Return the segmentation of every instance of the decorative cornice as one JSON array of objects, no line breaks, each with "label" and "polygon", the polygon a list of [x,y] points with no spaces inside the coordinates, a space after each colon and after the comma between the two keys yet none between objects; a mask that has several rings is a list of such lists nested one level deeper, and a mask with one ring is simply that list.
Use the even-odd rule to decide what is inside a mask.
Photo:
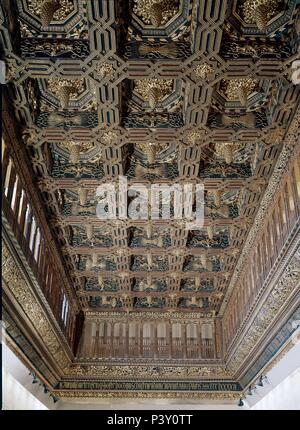
[{"label": "decorative cornice", "polygon": [[[7,323],[11,321],[11,317],[3,308],[3,319],[5,326],[5,332],[3,337],[3,341],[7,346],[31,372],[35,373],[39,378],[42,381],[49,387],[55,387],[59,381],[59,380],[49,368],[43,363],[41,361],[40,355],[24,336],[17,324],[13,323],[13,327],[7,327]],[[23,346],[21,341],[25,341],[24,342]]]},{"label": "decorative cornice", "polygon": [[9,224],[4,215],[2,215],[3,232],[2,233],[4,242],[6,246],[7,246],[16,266],[20,269],[21,273],[25,273],[25,278],[27,277],[29,285],[32,285],[32,290],[37,298],[37,301],[41,302],[45,311],[45,314],[63,343],[66,349],[66,353],[72,358],[73,354],[68,341],[60,327],[52,310],[32,270],[29,265],[19,244],[15,238],[12,232]]},{"label": "decorative cornice", "polygon": [[252,364],[247,366],[247,370],[242,372],[242,377],[238,379],[242,386],[245,387],[251,384],[255,384],[255,382],[258,378],[260,373],[266,375],[283,357],[294,345],[296,330],[293,323],[300,319],[300,306],[298,306],[289,317],[272,338],[270,342],[266,344],[258,356],[254,359]]},{"label": "decorative cornice", "polygon": [[185,379],[198,379],[204,377],[210,378],[214,377],[231,379],[231,372],[224,367],[220,366],[199,366],[195,367],[181,366],[138,366],[136,365],[132,366],[126,365],[122,366],[114,365],[109,366],[101,365],[73,365],[67,370],[68,376],[77,376],[85,378],[98,378],[100,377],[106,379],[125,379],[132,378],[133,380],[140,379],[145,379],[151,377],[151,380],[167,378],[168,379]]},{"label": "decorative cornice", "polygon": [[40,338],[63,372],[68,367],[70,360],[64,351],[60,342],[54,330],[49,322],[41,305],[38,301],[29,284],[14,260],[7,247],[6,244],[3,244],[2,253],[2,273],[4,284],[4,288],[10,291],[13,295],[35,328]]},{"label": "decorative cornice", "polygon": [[228,364],[228,368],[234,372],[237,371],[244,361],[251,353],[255,346],[267,331],[273,321],[274,321],[280,310],[285,304],[290,296],[298,289],[300,278],[300,252],[298,251],[287,265],[280,279],[274,288],[272,289],[258,313],[254,319],[248,331],[243,338],[234,354],[233,358]]},{"label": "decorative cornice", "polygon": [[86,311],[85,314],[86,318],[95,321],[101,321],[109,319],[113,320],[113,319],[117,320],[118,319],[124,320],[125,317],[126,320],[137,319],[143,320],[148,319],[160,319],[172,321],[183,320],[201,320],[201,322],[213,322],[212,314],[211,317],[206,313],[205,315],[195,312],[146,312],[148,313],[140,312],[131,312],[127,314],[120,312],[98,312]]},{"label": "decorative cornice", "polygon": [[220,309],[219,315],[223,316],[233,290],[245,268],[258,236],[264,226],[264,221],[274,199],[274,196],[280,185],[281,180],[286,172],[286,168],[291,158],[299,143],[300,115],[300,108],[298,108],[286,137],[283,148],[277,161],[274,171],[264,195],[251,229],[247,237],[246,241],[230,282]]},{"label": "decorative cornice", "polygon": [[280,280],[286,268],[288,263],[295,255],[300,243],[300,233],[299,229],[300,225],[300,220],[295,225],[290,235],[287,239],[279,255],[275,261],[264,282],[257,294],[255,300],[252,305],[235,334],[227,350],[227,355],[225,356],[225,360],[229,361],[234,354],[239,341],[241,340],[252,324],[255,315],[258,311],[268,295]]},{"label": "decorative cornice", "polygon": [[236,400],[240,398],[240,392],[235,393],[231,392],[225,393],[220,393],[216,392],[212,393],[205,392],[201,393],[189,393],[167,392],[159,392],[155,393],[151,392],[110,392],[88,391],[66,390],[58,390],[53,392],[54,395],[60,398],[119,398],[117,399],[126,398],[137,398],[160,399],[185,399],[222,400]]}]

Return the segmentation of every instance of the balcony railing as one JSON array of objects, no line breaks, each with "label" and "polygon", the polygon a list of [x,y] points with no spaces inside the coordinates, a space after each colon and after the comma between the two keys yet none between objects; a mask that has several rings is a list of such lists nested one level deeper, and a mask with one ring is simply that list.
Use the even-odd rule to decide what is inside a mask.
[{"label": "balcony railing", "polygon": [[71,307],[68,299],[64,290],[49,246],[45,237],[43,229],[40,225],[35,210],[16,170],[13,159],[9,154],[9,149],[2,141],[2,176],[3,180],[2,187],[2,203],[3,213],[11,229],[13,234],[23,253],[29,266],[45,297],[61,329],[69,343],[71,348],[74,346],[74,337],[76,318],[75,313]]},{"label": "balcony railing", "polygon": [[225,348],[229,348],[237,334],[242,324],[261,292],[266,280],[292,232],[299,221],[300,215],[300,170],[299,159],[295,158],[291,163],[289,172],[282,180],[280,194],[278,191],[276,199],[270,207],[263,226],[262,231],[256,241],[256,245],[248,258],[247,270],[241,277],[238,285],[231,297],[228,303],[223,320],[223,328]]}]

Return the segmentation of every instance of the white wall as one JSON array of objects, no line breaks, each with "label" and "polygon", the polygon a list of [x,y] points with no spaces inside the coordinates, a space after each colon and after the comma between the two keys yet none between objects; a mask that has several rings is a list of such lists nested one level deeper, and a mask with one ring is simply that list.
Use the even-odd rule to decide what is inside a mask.
[{"label": "white wall", "polygon": [[[300,367],[289,376],[264,397],[255,404],[251,409],[254,410],[300,410]],[[299,360],[300,362],[300,355]]]},{"label": "white wall", "polygon": [[277,409],[289,409],[300,410],[300,378],[299,374],[300,370],[300,341],[294,345],[294,346],[267,374],[267,381],[263,387],[257,387],[252,396],[247,396],[246,401],[251,409],[266,409],[270,410]]},{"label": "white wall", "polygon": [[5,410],[47,410],[48,408],[43,404],[24,387],[7,371],[3,368],[2,377],[3,378],[2,393],[3,402],[2,409]]},{"label": "white wall", "polygon": [[6,345],[2,343],[2,409],[7,410],[42,410],[55,408],[53,401],[49,396],[49,394],[44,394],[43,387],[39,386],[39,384],[32,384],[33,377],[29,375],[29,370],[11,350]]}]

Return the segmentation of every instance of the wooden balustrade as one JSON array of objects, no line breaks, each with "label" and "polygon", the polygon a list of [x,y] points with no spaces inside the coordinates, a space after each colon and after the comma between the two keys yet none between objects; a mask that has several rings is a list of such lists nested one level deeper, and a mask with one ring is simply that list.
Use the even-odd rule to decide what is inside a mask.
[{"label": "wooden balustrade", "polygon": [[4,215],[26,259],[28,264],[44,294],[61,329],[69,343],[71,348],[74,348],[76,315],[70,304],[64,291],[61,287],[61,283],[59,278],[50,249],[43,235],[43,230],[38,223],[38,219],[27,195],[20,178],[16,172],[13,161],[9,153],[8,147],[2,142],[4,146],[2,165],[3,190],[2,197],[2,207]]},{"label": "wooden balustrade", "polygon": [[223,319],[223,328],[224,344],[225,348],[229,348],[235,337],[240,327],[255,301],[264,284],[267,277],[275,263],[294,228],[299,221],[300,211],[300,167],[298,159],[294,159],[290,167],[289,173],[283,178],[281,186],[282,192],[277,194],[277,198],[269,209],[269,213],[266,217],[265,223],[259,236],[256,241],[256,245],[248,259],[247,271],[241,277],[238,284],[229,300]]},{"label": "wooden balustrade", "polygon": [[[152,320],[150,330],[145,329],[146,323],[137,323],[138,327],[135,336],[130,335],[130,322],[117,323],[113,323],[105,321],[101,322],[94,322],[86,320],[84,326],[81,342],[78,355],[81,358],[94,358],[101,357],[122,358],[126,357],[131,358],[181,358],[198,359],[200,358],[211,359],[215,358],[214,331],[213,324],[198,324],[195,331],[196,337],[190,337],[186,336],[188,324],[182,323],[180,331],[181,336],[172,332],[172,324],[169,325],[169,331],[165,330],[165,336],[158,336],[158,325],[162,324]],[[206,329],[201,333],[203,326]],[[212,338],[205,338],[206,335]]]}]

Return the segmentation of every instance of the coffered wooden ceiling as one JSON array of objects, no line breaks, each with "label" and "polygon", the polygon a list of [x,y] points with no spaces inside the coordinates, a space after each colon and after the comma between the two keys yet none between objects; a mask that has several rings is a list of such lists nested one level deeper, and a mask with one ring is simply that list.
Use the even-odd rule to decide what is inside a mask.
[{"label": "coffered wooden ceiling", "polygon": [[[17,0],[3,3],[2,41],[9,74],[9,90],[17,120],[22,127],[22,138],[34,172],[36,188],[44,200],[47,217],[68,277],[68,296],[76,299],[81,310],[90,318],[145,318],[198,320],[221,321],[231,295],[247,239],[282,148],[282,144],[298,106],[299,86],[291,84],[291,64],[298,57],[299,11],[296,0],[197,1],[193,0],[60,0],[54,1]],[[186,231],[183,223],[176,220],[99,220],[96,215],[96,187],[103,183],[117,181],[119,175],[125,175],[130,183],[139,182],[149,186],[154,183],[178,184],[203,182],[205,187],[205,224],[200,231]]]}]

